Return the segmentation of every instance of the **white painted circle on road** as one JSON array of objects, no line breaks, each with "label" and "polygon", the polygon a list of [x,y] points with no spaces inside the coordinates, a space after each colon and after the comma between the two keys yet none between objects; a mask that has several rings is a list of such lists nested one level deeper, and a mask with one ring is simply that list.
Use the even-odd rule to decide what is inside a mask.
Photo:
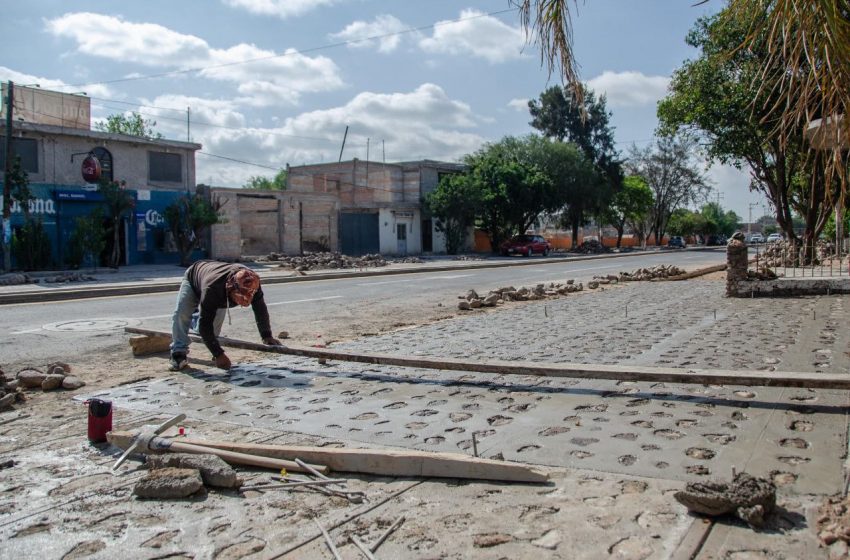
[{"label": "white painted circle on road", "polygon": [[118,330],[128,326],[136,326],[141,322],[134,319],[118,319],[110,318],[108,319],[90,319],[60,322],[43,325],[42,329],[47,331],[58,332],[77,332],[100,331]]}]

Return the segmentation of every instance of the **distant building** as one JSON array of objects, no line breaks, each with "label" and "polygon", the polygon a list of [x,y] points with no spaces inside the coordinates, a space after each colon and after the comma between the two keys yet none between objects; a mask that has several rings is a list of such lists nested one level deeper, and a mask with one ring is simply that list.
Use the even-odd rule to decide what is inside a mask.
[{"label": "distant building", "polygon": [[[194,143],[150,139],[89,130],[87,98],[52,92],[42,92],[50,95],[35,95],[28,105],[23,101],[31,88],[16,88],[12,146],[13,155],[20,156],[23,168],[27,171],[35,200],[30,207],[32,215],[41,218],[51,240],[54,265],[61,268],[66,262],[68,239],[75,226],[75,218],[88,214],[103,202],[95,184],[83,177],[83,163],[90,155],[98,159],[103,178],[124,183],[135,200],[134,212],[125,218],[121,232],[122,264],[179,262],[179,255],[171,249],[162,214],[165,207],[183,194],[195,191],[195,170],[194,153],[202,147]],[[23,224],[23,213],[19,204],[13,203],[11,221],[13,230]],[[4,145],[6,133],[5,121],[0,121],[0,145]],[[57,124],[32,123],[22,119],[50,120],[51,115]],[[0,165],[5,165],[5,151],[0,150]],[[52,107],[38,99],[54,101]],[[62,111],[69,106],[74,109]]]},{"label": "distant building", "polygon": [[[224,208],[228,223],[212,226],[213,257],[230,258],[274,252],[297,254],[307,251],[335,251],[351,255],[378,253],[386,255],[401,255],[445,252],[445,239],[422,205],[425,196],[435,189],[442,175],[463,172],[464,165],[427,160],[395,163],[366,162],[356,159],[343,162],[289,167],[286,191],[260,191],[241,189],[213,189],[212,194],[230,199]],[[470,230],[467,249],[473,248],[474,238]]]}]

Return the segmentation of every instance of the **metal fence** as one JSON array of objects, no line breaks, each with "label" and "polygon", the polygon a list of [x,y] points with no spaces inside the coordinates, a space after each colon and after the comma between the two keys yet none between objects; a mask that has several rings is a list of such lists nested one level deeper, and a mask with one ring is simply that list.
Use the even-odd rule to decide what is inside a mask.
[{"label": "metal fence", "polygon": [[755,250],[755,255],[751,257],[751,265],[758,272],[767,272],[780,277],[794,278],[813,277],[829,277],[850,276],[850,258],[846,250],[839,249],[834,243],[821,241],[817,241],[810,244],[804,244],[794,241],[751,245]]}]

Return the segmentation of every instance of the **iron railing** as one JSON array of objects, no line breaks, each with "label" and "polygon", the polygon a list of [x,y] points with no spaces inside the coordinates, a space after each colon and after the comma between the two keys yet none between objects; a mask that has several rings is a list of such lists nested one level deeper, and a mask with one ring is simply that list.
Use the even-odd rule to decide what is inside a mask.
[{"label": "iron railing", "polygon": [[777,242],[752,245],[755,250],[755,255],[751,259],[750,267],[754,267],[757,272],[771,274],[780,277],[794,278],[815,277],[829,277],[850,276],[850,258],[846,250],[841,250],[834,243],[821,241],[804,244],[796,241],[784,242]]}]

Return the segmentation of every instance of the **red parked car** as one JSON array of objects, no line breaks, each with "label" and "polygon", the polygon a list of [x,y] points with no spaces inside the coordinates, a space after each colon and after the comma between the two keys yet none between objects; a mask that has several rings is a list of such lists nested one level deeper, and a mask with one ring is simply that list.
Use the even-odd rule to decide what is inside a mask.
[{"label": "red parked car", "polygon": [[548,256],[551,250],[551,245],[541,235],[519,235],[503,243],[500,248],[502,256],[516,255],[531,256],[536,253],[544,256]]}]

